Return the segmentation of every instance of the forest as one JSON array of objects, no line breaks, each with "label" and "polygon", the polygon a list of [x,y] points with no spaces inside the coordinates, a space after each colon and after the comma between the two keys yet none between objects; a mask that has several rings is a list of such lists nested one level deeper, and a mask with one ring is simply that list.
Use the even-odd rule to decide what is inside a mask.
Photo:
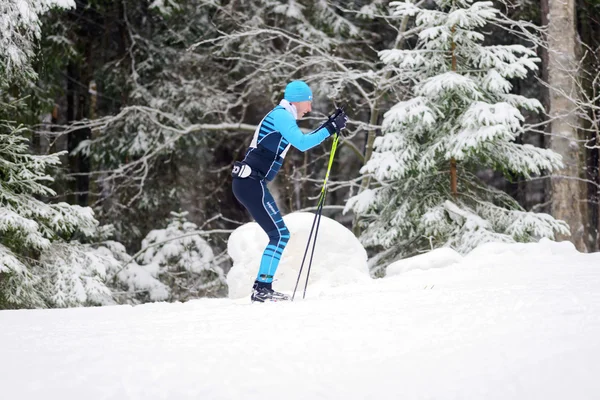
[{"label": "forest", "polygon": [[[371,277],[383,277],[389,263],[444,246],[465,254],[485,242],[530,242],[545,238],[571,241],[581,253],[600,251],[600,0],[480,1],[467,0],[353,1],[325,0],[2,0],[0,7],[0,309],[68,307],[185,300],[227,296],[226,275],[232,264],[226,248],[230,233],[253,219],[231,193],[231,165],[243,158],[260,120],[281,101],[286,83],[304,79],[314,92],[312,111],[298,123],[308,133],[342,105],[349,118],[334,159],[323,214],[350,229],[368,251]],[[279,175],[268,185],[283,214],[316,210],[332,144],[328,139],[308,152],[290,149]]]}]

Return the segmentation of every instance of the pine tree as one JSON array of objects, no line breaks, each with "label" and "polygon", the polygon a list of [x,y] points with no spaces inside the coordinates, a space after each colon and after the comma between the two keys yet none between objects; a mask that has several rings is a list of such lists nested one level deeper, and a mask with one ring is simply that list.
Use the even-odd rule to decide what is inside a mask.
[{"label": "pine tree", "polygon": [[96,237],[107,228],[99,229],[91,208],[63,203],[51,204],[38,199],[57,195],[48,185],[54,180],[45,171],[60,164],[59,153],[47,155],[30,155],[24,127],[15,127],[6,122],[0,121],[0,308],[49,307],[69,307],[85,305],[101,305],[162,300],[168,297],[168,289],[144,269],[129,259],[122,244],[111,241],[103,241],[103,246],[94,246],[75,240]]},{"label": "pine tree", "polygon": [[538,59],[534,50],[521,45],[485,45],[483,31],[487,23],[500,24],[500,13],[491,2],[474,2],[470,0],[435,0],[436,9],[423,8],[409,1],[392,3],[394,15],[414,17],[414,30],[418,35],[415,47],[409,50],[387,50],[380,52],[381,61],[396,67],[396,74],[413,83],[411,97],[395,105],[385,114],[382,128],[384,135],[376,139],[374,156],[360,171],[377,179],[378,185],[363,192],[349,200],[345,210],[352,209],[362,217],[362,240],[365,245],[384,247],[386,258],[402,257],[433,248],[449,246],[464,254],[483,242],[531,241],[541,237],[554,238],[555,233],[568,233],[567,225],[547,215],[527,212],[510,196],[483,183],[476,176],[477,171],[488,168],[500,171],[509,179],[519,176],[527,178],[561,167],[561,157],[549,150],[516,143],[514,139],[525,134],[523,110],[538,112],[544,109],[539,101],[510,93],[512,86],[509,80],[526,78],[529,72],[537,70]]},{"label": "pine tree", "polygon": [[219,265],[210,246],[207,241],[203,239],[198,231],[198,226],[186,219],[187,212],[181,213],[171,213],[172,217],[166,229],[159,229],[150,231],[142,243],[143,250],[137,258],[144,268],[157,278],[170,289],[170,300],[175,301],[187,300],[191,298],[223,295],[226,284],[224,271]]},{"label": "pine tree", "polygon": [[[41,156],[29,154],[27,140],[24,136],[24,127],[16,128],[5,122],[0,124],[0,256],[2,260],[0,264],[0,306],[22,306],[33,307],[47,305],[67,306],[74,302],[60,300],[72,295],[82,298],[73,291],[79,291],[81,282],[76,282],[72,277],[84,274],[68,270],[69,260],[76,252],[76,248],[69,246],[67,240],[77,233],[87,236],[93,235],[97,225],[91,209],[74,206],[65,203],[47,204],[34,196],[54,196],[55,192],[47,186],[53,179],[45,173],[47,168],[60,164],[59,154]],[[57,264],[43,263],[43,259],[61,259]],[[63,267],[70,276],[61,273]],[[87,290],[83,281],[82,289]],[[39,283],[45,288],[36,287]]]},{"label": "pine tree", "polygon": [[75,6],[75,0],[3,0],[0,4],[0,86],[23,77],[31,78],[36,75],[31,66],[31,59],[34,55],[34,42],[40,38],[41,28],[40,15],[55,7],[70,8]]},{"label": "pine tree", "polygon": [[[11,97],[22,89],[34,87],[36,76],[31,64],[36,40],[40,39],[40,15],[55,6],[72,7],[76,3],[71,0],[7,0],[0,4],[0,110],[0,309],[30,307],[68,307],[72,306],[114,304],[116,299],[125,302],[137,302],[142,291],[152,301],[166,298],[167,288],[134,263],[126,263],[127,256],[122,245],[109,241],[96,248],[78,241],[95,236],[99,230],[91,208],[71,205],[63,202],[52,204],[43,200],[57,196],[49,186],[54,182],[48,171],[59,165],[61,153],[46,155],[31,155],[27,137],[31,135],[31,129],[13,122],[20,115],[13,115],[27,108],[22,101]],[[117,289],[122,292],[116,295],[112,289]]]}]

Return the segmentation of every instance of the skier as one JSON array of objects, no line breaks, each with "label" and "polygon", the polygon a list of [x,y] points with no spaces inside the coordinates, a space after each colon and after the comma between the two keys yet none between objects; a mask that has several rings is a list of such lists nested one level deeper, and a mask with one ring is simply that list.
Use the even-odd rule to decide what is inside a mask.
[{"label": "skier", "polygon": [[233,179],[232,189],[236,198],[248,211],[269,237],[269,242],[263,253],[257,277],[254,283],[251,300],[259,302],[289,300],[289,296],[272,290],[272,282],[284,249],[290,238],[290,233],[284,222],[277,205],[267,187],[267,182],[272,181],[281,167],[285,156],[291,145],[303,152],[316,146],[335,133],[339,134],[346,127],[347,115],[340,109],[315,130],[304,135],[295,121],[311,111],[312,99],[312,91],[304,81],[296,80],[287,84],[282,101],[262,119],[257,128],[250,146],[242,162],[235,162],[232,173]]}]

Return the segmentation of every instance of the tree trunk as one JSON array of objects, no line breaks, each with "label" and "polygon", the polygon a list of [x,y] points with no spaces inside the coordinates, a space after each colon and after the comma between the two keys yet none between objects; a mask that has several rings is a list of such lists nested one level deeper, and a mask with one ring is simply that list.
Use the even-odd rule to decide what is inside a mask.
[{"label": "tree trunk", "polygon": [[[77,155],[71,154],[78,146],[82,141],[90,139],[91,133],[89,128],[83,128],[69,132],[67,140],[67,149],[69,153],[69,173],[75,175],[70,181],[70,193],[68,197],[69,204],[77,204],[81,206],[88,206],[89,175],[90,169],[89,158],[80,154]],[[86,108],[86,97],[78,88],[76,84],[80,78],[79,67],[72,62],[68,65],[67,102],[67,119],[69,124],[83,119],[87,117],[88,110]]]},{"label": "tree trunk", "polygon": [[585,110],[587,119],[585,126],[585,131],[587,144],[586,153],[586,168],[588,183],[588,226],[590,239],[589,251],[598,251],[600,247],[600,176],[599,172],[600,164],[600,155],[599,151],[600,141],[600,114],[599,110],[600,100],[597,100],[600,87],[597,80],[600,76],[600,30],[600,21],[594,17],[595,4],[592,4],[598,0],[576,0],[578,12],[578,28],[580,39],[587,49],[582,67],[585,72],[581,84],[586,100]]},{"label": "tree trunk", "polygon": [[[451,194],[456,201],[458,194],[457,181],[458,183],[457,170],[457,164],[455,158],[451,158],[450,163],[450,174]],[[451,46],[452,52],[452,59],[451,57],[452,65],[452,71],[455,72],[457,71],[457,59],[455,51],[456,47],[456,43],[453,41]],[[451,31],[454,35],[455,30],[455,26],[451,27]]]},{"label": "tree trunk", "polygon": [[583,169],[581,156],[584,146],[578,141],[579,137],[578,133],[579,119],[576,113],[575,102],[578,97],[577,77],[576,73],[578,61],[576,53],[577,42],[575,0],[542,0],[548,11],[542,18],[547,18],[548,62],[549,105],[548,114],[552,118],[549,148],[562,156],[564,165],[562,169],[554,172],[551,178],[551,214],[556,218],[564,221],[569,225],[571,232],[570,238],[559,235],[558,240],[570,239],[579,251],[587,251],[585,228],[586,205],[585,186],[580,179]]}]

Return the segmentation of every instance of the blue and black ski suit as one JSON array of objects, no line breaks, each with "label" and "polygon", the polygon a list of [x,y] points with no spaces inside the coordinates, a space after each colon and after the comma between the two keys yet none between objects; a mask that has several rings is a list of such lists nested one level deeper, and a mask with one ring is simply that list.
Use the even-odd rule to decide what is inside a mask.
[{"label": "blue and black ski suit", "polygon": [[286,100],[282,100],[280,104],[267,114],[257,127],[251,144],[243,161],[234,167],[233,192],[238,201],[242,203],[256,221],[267,234],[269,238],[269,242],[262,256],[257,281],[267,283],[272,282],[284,249],[290,238],[290,233],[285,224],[278,208],[272,196],[267,187],[267,182],[272,181],[281,167],[290,145],[303,152],[318,145],[331,135],[329,131],[324,125],[307,134],[303,134],[296,122],[296,108]]}]

